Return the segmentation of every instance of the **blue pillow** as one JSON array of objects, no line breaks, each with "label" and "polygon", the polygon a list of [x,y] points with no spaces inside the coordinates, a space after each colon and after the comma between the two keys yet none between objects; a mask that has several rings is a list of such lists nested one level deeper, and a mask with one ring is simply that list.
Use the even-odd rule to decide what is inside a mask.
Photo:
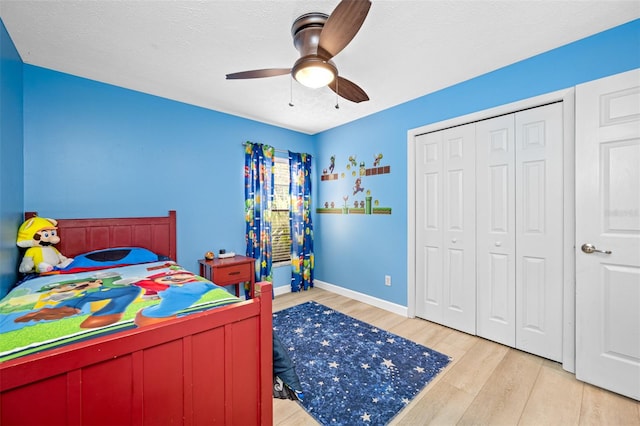
[{"label": "blue pillow", "polygon": [[123,265],[139,264],[159,261],[163,258],[152,252],[146,249],[137,247],[123,247],[121,248],[114,248],[99,250],[79,255],[75,257],[72,263],[67,266],[64,270],[79,268],[102,268]]}]

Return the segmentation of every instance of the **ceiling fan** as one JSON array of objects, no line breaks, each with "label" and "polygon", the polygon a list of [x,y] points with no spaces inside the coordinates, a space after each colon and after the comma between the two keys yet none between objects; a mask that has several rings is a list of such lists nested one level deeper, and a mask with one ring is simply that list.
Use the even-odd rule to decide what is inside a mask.
[{"label": "ceiling fan", "polygon": [[364,22],[371,5],[370,0],[342,0],[330,15],[317,12],[304,14],[295,20],[291,29],[294,45],[301,55],[291,68],[277,68],[261,69],[227,74],[226,79],[246,79],[270,77],[290,74],[299,82],[307,87],[316,88],[328,86],[338,95],[357,104],[370,99],[363,89],[351,81],[339,76],[337,68],[331,59],[346,47],[355,36]]}]

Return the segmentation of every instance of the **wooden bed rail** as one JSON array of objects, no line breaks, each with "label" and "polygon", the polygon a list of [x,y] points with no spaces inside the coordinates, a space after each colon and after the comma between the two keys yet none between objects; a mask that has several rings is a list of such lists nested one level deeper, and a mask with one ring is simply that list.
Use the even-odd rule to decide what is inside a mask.
[{"label": "wooden bed rail", "polygon": [[0,425],[82,424],[125,425],[187,424],[272,425],[272,285],[264,282],[256,285],[261,297],[172,320],[165,323],[130,330],[5,362],[0,364]]}]

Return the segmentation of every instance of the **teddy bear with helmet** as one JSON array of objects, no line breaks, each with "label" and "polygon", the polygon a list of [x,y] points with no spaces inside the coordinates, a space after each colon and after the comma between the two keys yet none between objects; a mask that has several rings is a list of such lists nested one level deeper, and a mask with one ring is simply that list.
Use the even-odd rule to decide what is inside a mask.
[{"label": "teddy bear with helmet", "polygon": [[57,221],[53,219],[49,219],[36,216],[26,220],[18,229],[17,244],[19,247],[27,249],[19,267],[19,272],[24,273],[35,273],[49,272],[56,268],[61,269],[69,265],[73,260],[73,258],[68,258],[61,254],[54,246],[56,244],[60,242],[60,238],[57,234]]}]

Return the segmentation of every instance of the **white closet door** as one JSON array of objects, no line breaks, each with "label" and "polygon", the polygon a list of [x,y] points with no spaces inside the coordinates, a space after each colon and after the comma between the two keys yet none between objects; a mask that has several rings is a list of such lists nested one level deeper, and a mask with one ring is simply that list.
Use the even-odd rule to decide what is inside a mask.
[{"label": "white closet door", "polygon": [[516,299],[516,348],[558,361],[562,359],[563,244],[563,149],[562,104],[557,103],[519,112],[515,115],[516,137],[515,169],[516,243],[515,283]]},{"label": "white closet door", "polygon": [[443,170],[444,176],[443,201],[444,236],[443,240],[444,254],[444,287],[443,291],[444,309],[444,322],[447,326],[470,333],[476,334],[476,302],[475,251],[476,247],[475,234],[475,138],[474,125],[466,125],[445,130],[443,136],[444,165]]},{"label": "white closet door", "polygon": [[514,115],[510,114],[476,123],[476,156],[477,254],[477,335],[510,346],[515,347],[515,192]]},{"label": "white closet door", "polygon": [[443,323],[443,271],[442,267],[443,259],[443,238],[442,177],[443,171],[442,132],[435,132],[416,137],[416,153],[415,157],[416,165],[416,315],[425,319],[439,323]]},{"label": "white closet door", "polygon": [[474,335],[476,330],[475,273],[475,162],[474,125],[465,125],[416,137],[417,201],[417,269],[416,273],[417,291],[416,315]]}]

